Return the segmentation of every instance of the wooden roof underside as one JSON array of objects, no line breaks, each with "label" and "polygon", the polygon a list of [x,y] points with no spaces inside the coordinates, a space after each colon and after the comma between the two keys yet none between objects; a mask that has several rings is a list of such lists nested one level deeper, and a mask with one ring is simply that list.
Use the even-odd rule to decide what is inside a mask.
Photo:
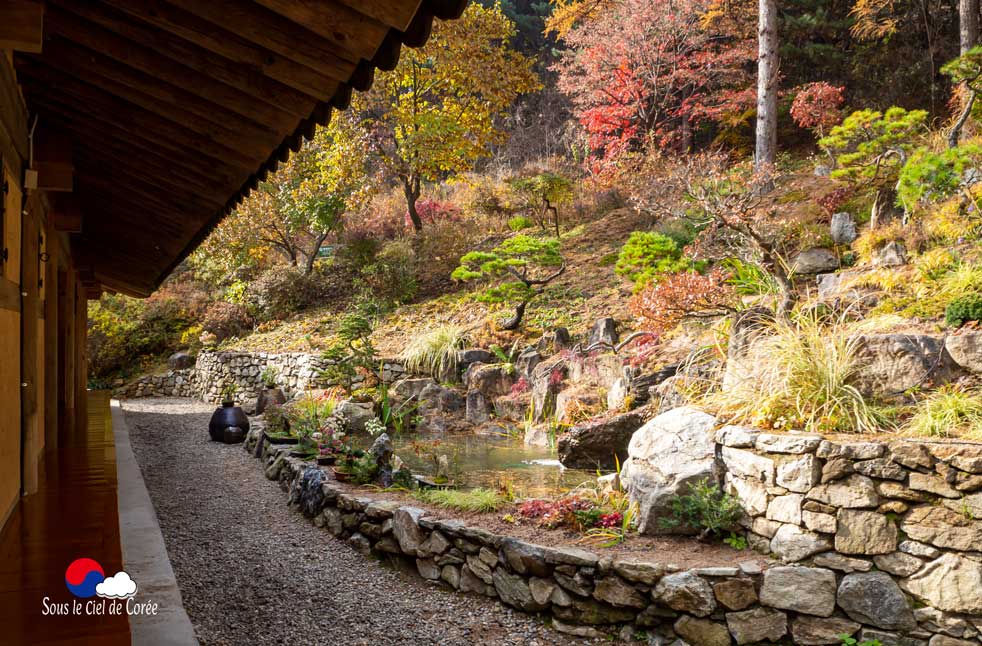
[{"label": "wooden roof underside", "polygon": [[328,123],[332,109],[346,109],[353,90],[369,89],[375,69],[393,70],[402,45],[421,46],[429,36],[433,18],[458,18],[468,0],[46,0],[43,51],[39,54],[17,53],[14,64],[32,117],[37,114],[39,127],[55,129],[70,138],[74,170],[74,198],[82,213],[83,231],[72,236],[73,254],[97,284],[135,295],[148,295],[254,187],[312,135],[316,125]]}]

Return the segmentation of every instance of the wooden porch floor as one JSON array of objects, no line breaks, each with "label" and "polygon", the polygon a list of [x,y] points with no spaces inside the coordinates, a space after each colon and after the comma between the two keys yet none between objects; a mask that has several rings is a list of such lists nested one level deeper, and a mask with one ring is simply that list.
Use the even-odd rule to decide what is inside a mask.
[{"label": "wooden porch floor", "polygon": [[[61,431],[59,449],[46,455],[37,494],[22,498],[0,536],[0,644],[87,644],[130,645],[129,625],[126,616],[91,616],[84,614],[85,599],[76,599],[65,586],[65,570],[76,558],[89,557],[99,562],[107,577],[122,569],[117,494],[116,462],[108,392],[89,392],[87,432],[83,434]],[[81,602],[83,615],[44,616],[42,600],[46,597],[55,604]]]}]

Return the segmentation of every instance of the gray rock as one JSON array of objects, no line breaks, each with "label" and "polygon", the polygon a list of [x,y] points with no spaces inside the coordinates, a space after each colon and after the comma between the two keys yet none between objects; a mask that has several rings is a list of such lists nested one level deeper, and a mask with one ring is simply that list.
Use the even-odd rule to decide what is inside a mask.
[{"label": "gray rock", "polygon": [[509,364],[498,363],[492,364],[472,363],[464,374],[463,382],[469,391],[479,391],[489,401],[500,396],[508,395],[516,380],[514,367]]},{"label": "gray rock", "polygon": [[613,318],[607,317],[596,320],[591,329],[588,339],[588,345],[592,345],[598,343],[603,343],[612,346],[616,345],[619,339],[619,336],[616,329],[617,325]]},{"label": "gray rock", "polygon": [[539,352],[549,355],[557,353],[572,346],[572,340],[569,331],[564,327],[557,327],[544,333],[537,343],[536,347]]},{"label": "gray rock", "polygon": [[712,585],[717,601],[725,608],[732,611],[739,611],[754,605],[758,599],[753,579],[749,578],[729,578]]},{"label": "gray rock", "polygon": [[593,597],[600,601],[621,607],[644,608],[649,604],[637,589],[616,576],[609,576],[598,580],[594,588]]},{"label": "gray rock", "polygon": [[437,384],[429,384],[420,393],[418,398],[419,404],[419,412],[425,415],[437,413],[454,413],[465,409],[465,399],[456,391]]},{"label": "gray rock", "polygon": [[886,449],[883,444],[876,442],[856,442],[842,443],[823,440],[820,444],[816,452],[817,457],[822,458],[847,458],[855,460],[868,460],[882,457]]},{"label": "gray rock", "polygon": [[882,570],[899,577],[907,577],[912,575],[922,568],[924,563],[921,559],[902,552],[893,552],[893,553],[875,556],[874,561],[878,569]]},{"label": "gray rock", "polygon": [[483,348],[467,348],[459,351],[457,357],[457,368],[461,373],[465,372],[472,364],[477,363],[490,364],[494,363],[498,360],[495,354]]},{"label": "gray rock", "polygon": [[982,521],[972,520],[947,508],[927,505],[916,507],[909,512],[902,522],[900,528],[912,539],[942,548],[966,551],[976,551],[982,543]]},{"label": "gray rock", "polygon": [[784,461],[778,466],[777,471],[776,483],[780,486],[794,492],[805,493],[820,482],[822,471],[822,464],[814,455],[806,454],[798,458]]},{"label": "gray rock", "polygon": [[855,474],[843,480],[831,483],[819,485],[806,494],[806,499],[843,508],[868,508],[877,507],[880,501],[873,482],[870,478]]},{"label": "gray rock", "polygon": [[760,603],[766,606],[824,617],[831,616],[835,607],[836,595],[836,575],[829,569],[789,566],[781,566],[765,569],[760,594]]},{"label": "gray rock", "polygon": [[826,461],[822,468],[821,481],[824,484],[842,479],[854,473],[853,465],[853,461],[847,458],[831,458]]},{"label": "gray rock", "polygon": [[637,609],[620,608],[592,600],[574,599],[567,607],[554,604],[553,609],[554,616],[565,622],[594,625],[615,624],[633,620],[637,613]]},{"label": "gray rock", "polygon": [[652,597],[673,609],[689,613],[698,617],[704,617],[709,615],[717,608],[712,588],[707,581],[689,572],[682,572],[664,576],[652,591]]},{"label": "gray rock", "polygon": [[546,549],[541,546],[529,543],[510,537],[503,540],[501,546],[501,554],[505,562],[516,572],[520,574],[530,573],[542,577],[550,576],[551,569],[545,562]]},{"label": "gray rock", "polygon": [[782,638],[787,632],[787,615],[779,610],[758,607],[746,611],[725,613],[727,626],[738,645],[751,644],[767,640],[775,642]]},{"label": "gray rock", "polygon": [[529,586],[533,599],[538,603],[545,605],[549,604],[554,593],[557,588],[556,584],[549,580],[536,577],[532,577],[529,581]]},{"label": "gray rock", "polygon": [[933,559],[941,555],[941,551],[929,545],[911,540],[906,540],[899,543],[898,547],[898,551],[915,556]]},{"label": "gray rock", "polygon": [[943,505],[952,510],[972,518],[982,518],[982,493],[977,493],[968,495],[962,494],[961,498],[957,500],[945,500],[941,501]]},{"label": "gray rock", "polygon": [[807,529],[818,532],[835,534],[837,525],[836,517],[829,514],[804,510],[801,514],[803,524]]},{"label": "gray rock", "polygon": [[888,479],[900,481],[905,479],[907,472],[899,465],[885,458],[879,458],[875,459],[861,461],[854,463],[853,467],[856,472],[866,476],[883,479]]},{"label": "gray rock", "polygon": [[890,444],[889,449],[890,453],[889,456],[892,461],[911,469],[932,469],[935,461],[933,457],[922,443],[901,440]]},{"label": "gray rock", "polygon": [[403,378],[393,384],[390,390],[390,394],[396,399],[403,400],[413,399],[418,400],[420,395],[425,388],[432,385],[436,385],[435,380],[429,377],[420,377],[418,378]]},{"label": "gray rock", "polygon": [[460,592],[475,592],[487,596],[496,596],[496,591],[494,587],[484,582],[473,573],[468,565],[461,566]]},{"label": "gray rock", "polygon": [[688,644],[699,646],[729,646],[731,642],[730,633],[724,625],[705,619],[699,619],[684,615],[675,622],[673,627],[676,634]]},{"label": "gray rock", "polygon": [[[623,465],[621,481],[626,484],[630,499],[639,504],[639,532],[646,534],[666,533],[666,529],[659,524],[658,519],[671,513],[671,504],[674,496],[687,494],[692,484],[715,475],[715,445],[711,432],[716,422],[715,417],[691,408],[680,408],[658,415],[633,434],[628,449],[629,458]],[[671,532],[694,531],[694,528],[675,528]]]},{"label": "gray rock", "polygon": [[367,556],[371,551],[371,543],[367,537],[360,533],[355,532],[352,536],[348,538],[347,543],[361,554]]},{"label": "gray rock", "polygon": [[924,493],[911,490],[905,485],[896,482],[888,481],[876,482],[876,490],[879,495],[885,498],[904,500],[910,502],[925,502],[931,498]]},{"label": "gray rock", "polygon": [[346,400],[339,403],[335,409],[335,414],[340,415],[345,421],[348,432],[361,432],[365,430],[365,426],[368,421],[375,418],[375,415],[372,403],[357,402],[349,400]]},{"label": "gray rock", "polygon": [[919,639],[912,637],[902,636],[895,632],[890,632],[868,627],[864,627],[860,632],[858,638],[860,642],[877,641],[883,646],[928,646],[928,642],[923,639]]},{"label": "gray rock", "polygon": [[956,334],[948,335],[945,340],[945,348],[955,363],[964,369],[977,374],[982,372],[982,332],[965,330]]},{"label": "gray rock", "polygon": [[788,494],[781,496],[777,496],[772,499],[767,507],[766,518],[770,520],[797,525],[801,525],[802,521],[802,509],[803,495],[799,494]]},{"label": "gray rock", "polygon": [[827,537],[808,531],[794,525],[785,524],[780,527],[771,540],[770,550],[783,561],[787,563],[796,562],[818,553],[831,549],[833,544]]},{"label": "gray rock", "polygon": [[955,499],[959,498],[963,495],[939,476],[919,473],[910,473],[908,487],[914,491],[923,491],[947,498],[951,498]]},{"label": "gray rock", "polygon": [[443,566],[441,570],[441,574],[440,578],[455,589],[459,589],[460,585],[460,570],[453,565],[448,564]]},{"label": "gray rock", "polygon": [[411,507],[402,507],[393,512],[393,534],[403,552],[408,555],[415,556],[424,538],[423,533],[420,529],[418,521],[426,512],[422,509]]},{"label": "gray rock", "polygon": [[888,574],[881,572],[847,574],[842,580],[837,591],[837,603],[852,619],[861,623],[889,630],[913,630],[917,624],[907,599],[896,583]]},{"label": "gray rock", "polygon": [[898,539],[898,532],[895,523],[882,514],[870,511],[843,509],[838,512],[835,545],[836,550],[845,554],[856,554],[875,555],[888,554],[896,550]]},{"label": "gray rock", "polygon": [[566,467],[585,469],[613,469],[618,462],[624,464],[628,457],[628,446],[633,435],[644,423],[641,411],[633,411],[611,417],[576,425],[567,433],[560,437],[557,444],[559,461]]},{"label": "gray rock", "polygon": [[835,552],[828,552],[815,556],[812,560],[814,565],[821,567],[833,569],[848,573],[855,572],[866,572],[872,570],[872,563],[864,559],[854,558],[842,555]]},{"label": "gray rock", "polygon": [[932,636],[929,642],[929,646],[977,646],[978,642],[974,641],[955,638],[944,635],[938,634],[933,636]]},{"label": "gray rock", "polygon": [[753,448],[756,437],[760,433],[757,429],[745,427],[729,425],[719,429],[716,433],[716,442],[727,447],[738,448]]},{"label": "gray rock", "polygon": [[194,358],[187,351],[178,351],[169,356],[167,361],[169,370],[180,370],[192,367],[194,364]]},{"label": "gray rock", "polygon": [[724,446],[720,455],[727,472],[735,477],[745,478],[768,485],[775,484],[775,463],[773,459],[756,454],[752,451]]},{"label": "gray rock", "polygon": [[831,219],[831,236],[834,243],[838,245],[848,245],[857,239],[857,230],[855,220],[851,214],[847,212],[839,212],[834,214]]},{"label": "gray rock", "polygon": [[505,603],[526,612],[537,612],[546,609],[546,604],[540,603],[533,597],[528,583],[522,577],[508,573],[503,568],[499,567],[493,571],[493,585],[499,597]]},{"label": "gray rock", "polygon": [[801,454],[814,452],[822,440],[821,436],[789,433],[787,434],[761,433],[756,438],[755,445],[758,450],[775,453],[792,454]]},{"label": "gray rock", "polygon": [[834,271],[839,268],[839,260],[835,253],[829,249],[819,248],[813,248],[802,251],[793,259],[791,269],[795,274],[804,275],[811,275],[830,272]]},{"label": "gray rock", "polygon": [[558,632],[577,637],[585,638],[598,639],[604,637],[604,633],[590,626],[568,624],[553,618],[552,624],[553,628]]},{"label": "gray rock", "polygon": [[982,614],[982,563],[953,553],[945,553],[935,560],[928,563],[915,574],[909,576],[904,583],[905,590],[932,606],[943,611],[976,614]]},{"label": "gray rock", "polygon": [[852,380],[865,397],[893,397],[928,380],[937,383],[952,380],[957,374],[957,367],[945,351],[943,338],[921,334],[883,334],[879,335],[862,335],[855,338],[858,369]]},{"label": "gray rock", "polygon": [[439,580],[441,576],[441,570],[432,559],[416,559],[416,563],[417,569],[421,577],[428,580]]},{"label": "gray rock", "polygon": [[615,559],[612,564],[613,571],[623,578],[632,582],[650,586],[655,585],[660,578],[673,570],[664,565],[647,562],[619,559]]},{"label": "gray rock", "polygon": [[907,250],[905,244],[901,241],[890,241],[877,250],[874,254],[872,261],[873,267],[897,267],[907,264]]},{"label": "gray rock", "polygon": [[515,362],[515,368],[518,374],[527,380],[531,379],[535,367],[542,361],[542,357],[539,351],[529,348],[520,353]]},{"label": "gray rock", "polygon": [[484,394],[476,390],[467,391],[465,407],[465,417],[467,421],[473,424],[481,424],[490,420],[490,406],[488,401]]},{"label": "gray rock", "polygon": [[767,486],[753,479],[735,477],[727,473],[724,478],[726,492],[737,497],[741,506],[750,517],[755,517],[764,514],[768,506]]},{"label": "gray rock", "polygon": [[791,632],[794,643],[803,646],[820,646],[828,644],[842,644],[841,635],[853,635],[861,628],[860,624],[844,618],[836,617],[825,618],[801,616],[793,620],[791,626]]}]

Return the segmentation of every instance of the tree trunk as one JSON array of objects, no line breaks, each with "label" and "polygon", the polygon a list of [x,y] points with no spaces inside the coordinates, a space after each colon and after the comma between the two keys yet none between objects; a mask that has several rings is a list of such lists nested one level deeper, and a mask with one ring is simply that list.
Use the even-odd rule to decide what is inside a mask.
[{"label": "tree trunk", "polygon": [[970,49],[978,44],[979,40],[979,28],[980,6],[979,0],[959,0],[960,49],[961,56],[966,54]]},{"label": "tree trunk", "polygon": [[779,64],[778,51],[779,42],[776,0],[759,0],[757,113],[756,130],[755,169],[759,171],[766,167],[774,164],[776,154],[777,136],[777,99]]},{"label": "tree trunk", "polygon": [[411,178],[405,178],[403,182],[404,195],[407,203],[407,211],[414,228],[417,233],[421,231],[423,224],[416,208],[416,204],[420,194],[419,181]]},{"label": "tree trunk", "polygon": [[522,322],[528,302],[529,301],[522,301],[515,309],[513,316],[508,320],[502,324],[501,328],[502,330],[511,331],[518,329]]},{"label": "tree trunk", "polygon": [[322,244],[329,234],[330,233],[326,231],[320,233],[315,239],[310,252],[307,256],[303,269],[303,275],[310,275]]},{"label": "tree trunk", "polygon": [[954,125],[948,137],[948,147],[953,148],[957,146],[961,132],[971,113],[977,94],[975,90],[969,90],[969,94],[959,118]]}]

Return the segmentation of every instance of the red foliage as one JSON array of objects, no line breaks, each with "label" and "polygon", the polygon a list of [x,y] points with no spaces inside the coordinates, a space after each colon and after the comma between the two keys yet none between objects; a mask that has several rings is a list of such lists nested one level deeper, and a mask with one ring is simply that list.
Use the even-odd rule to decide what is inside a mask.
[{"label": "red foliage", "polygon": [[527,379],[522,375],[511,388],[510,392],[511,396],[517,396],[527,392],[530,390],[530,385]]},{"label": "red foliage", "polygon": [[[450,203],[429,199],[421,199],[416,204],[416,209],[424,225],[430,225],[441,222],[456,222],[460,220],[461,214],[461,210],[456,206]],[[408,210],[404,215],[404,224],[408,229],[413,226]]]},{"label": "red foliage", "polygon": [[660,335],[672,329],[688,316],[709,315],[718,315],[725,312],[734,297],[732,288],[725,282],[728,277],[727,273],[718,269],[706,275],[688,272],[670,275],[660,282],[651,284],[633,297],[629,304],[640,328],[653,333],[652,340],[656,341]]},{"label": "red foliage", "polygon": [[606,528],[613,528],[618,527],[622,524],[623,518],[623,514],[620,512],[613,512],[611,513],[601,515],[596,524],[597,527]]},{"label": "red foliage", "polygon": [[820,197],[815,202],[830,215],[836,213],[851,197],[854,190],[850,187],[840,187]]},{"label": "red foliage", "polygon": [[799,127],[817,130],[820,134],[841,122],[843,117],[841,109],[844,102],[844,87],[831,85],[825,82],[814,82],[796,88],[796,95],[791,107],[791,116]]},{"label": "red foliage", "polygon": [[519,507],[518,512],[523,518],[534,519],[541,525],[550,528],[562,526],[577,527],[581,526],[575,512],[581,512],[594,509],[594,505],[590,502],[571,495],[555,501],[537,500],[529,500],[522,503]]},{"label": "red foliage", "polygon": [[704,121],[717,121],[752,106],[755,95],[747,64],[755,60],[756,47],[752,39],[726,37],[706,27],[701,20],[710,4],[709,0],[678,0],[674,2],[652,2],[648,0],[622,0],[569,32],[564,38],[569,47],[555,67],[559,74],[558,87],[572,98],[580,122],[586,130],[592,155],[588,163],[594,172],[609,170],[624,152],[640,149],[649,137],[659,148],[686,148],[692,130]]}]

